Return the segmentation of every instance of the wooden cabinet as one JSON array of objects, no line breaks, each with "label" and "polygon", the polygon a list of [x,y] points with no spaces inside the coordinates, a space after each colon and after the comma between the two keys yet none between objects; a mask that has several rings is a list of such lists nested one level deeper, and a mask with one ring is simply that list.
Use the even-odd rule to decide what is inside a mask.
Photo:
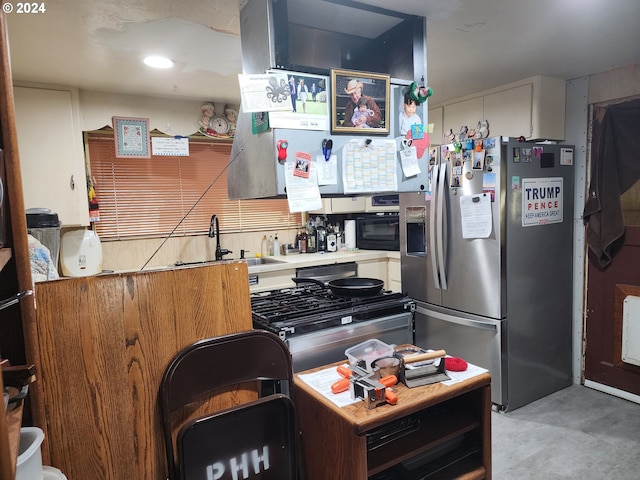
[{"label": "wooden cabinet", "polygon": [[[7,226],[5,247],[0,249],[0,300],[4,299],[33,288],[26,228],[18,144],[15,127],[13,92],[8,46],[8,37],[5,15],[0,11],[0,148],[3,152],[5,167],[6,180],[4,196],[5,211],[10,221]],[[2,310],[0,314],[0,352],[3,358],[7,358],[12,365],[31,364],[38,364],[37,351],[34,347],[36,336],[35,307],[33,296],[27,295],[19,302]],[[10,480],[14,478],[18,448],[20,419],[10,418],[6,414],[4,402],[0,402],[0,480]],[[29,400],[31,404],[31,419],[33,424],[41,425],[41,413],[37,387],[29,390]],[[0,375],[0,390],[4,391],[3,379]]]},{"label": "wooden cabinet", "polygon": [[[57,213],[63,225],[68,226],[89,225],[89,220],[86,175],[83,148],[83,139],[79,124],[79,112],[77,91],[49,88],[35,88],[18,86],[14,88],[16,111],[16,125],[22,165],[25,208],[48,208]],[[42,118],[43,105],[46,105],[47,119]]]},{"label": "wooden cabinet", "polygon": [[310,212],[312,214],[335,214],[346,213],[365,212],[365,197],[337,197],[335,198],[323,198],[322,201],[323,205],[322,209]]},{"label": "wooden cabinet", "polygon": [[[165,369],[172,357],[185,346],[202,339],[252,329],[247,263],[231,262],[167,270],[95,276],[40,282],[35,285],[38,308],[38,345],[42,354],[38,372],[47,381],[42,386],[47,422],[43,428],[48,439],[51,463],[72,480],[146,479],[167,479],[163,436],[157,403],[160,382]],[[229,407],[256,392],[233,391],[230,397],[215,399],[218,407]]]},{"label": "wooden cabinet", "polygon": [[[307,480],[323,480],[328,479],[351,480],[406,478],[425,478],[428,472],[440,470],[428,479],[491,479],[491,424],[490,375],[486,373],[448,386],[439,383],[410,389],[399,383],[393,388],[398,397],[398,405],[385,404],[369,410],[362,401],[340,408],[296,376],[296,405],[301,433],[301,448]],[[405,476],[408,471],[413,471],[413,476]]]},{"label": "wooden cabinet", "polygon": [[446,143],[442,138],[442,134],[451,128],[457,135],[461,126],[466,125],[469,129],[476,128],[479,121],[488,120],[489,124],[490,136],[504,136],[517,137],[522,135],[529,140],[539,139],[564,140],[565,134],[564,126],[565,120],[565,98],[566,82],[561,79],[544,76],[536,76],[489,90],[480,92],[433,107],[429,111],[429,117],[434,126],[434,132],[442,132],[433,136],[432,144]]}]

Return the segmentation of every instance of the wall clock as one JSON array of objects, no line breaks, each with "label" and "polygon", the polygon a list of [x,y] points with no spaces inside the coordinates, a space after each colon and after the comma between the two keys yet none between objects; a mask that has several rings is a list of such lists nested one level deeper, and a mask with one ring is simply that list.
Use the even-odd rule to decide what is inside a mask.
[{"label": "wall clock", "polygon": [[215,116],[210,121],[210,128],[218,135],[228,135],[230,128],[230,123],[225,117],[221,116]]}]

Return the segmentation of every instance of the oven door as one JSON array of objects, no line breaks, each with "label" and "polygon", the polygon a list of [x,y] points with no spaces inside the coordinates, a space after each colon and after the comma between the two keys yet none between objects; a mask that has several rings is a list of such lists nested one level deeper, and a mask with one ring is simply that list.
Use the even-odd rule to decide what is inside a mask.
[{"label": "oven door", "polygon": [[394,345],[407,344],[413,344],[413,314],[409,312],[401,313],[327,329],[323,329],[305,334],[289,337],[287,343],[292,356],[294,371],[298,372],[340,361],[346,361],[345,350],[366,340],[375,338],[385,343]]}]

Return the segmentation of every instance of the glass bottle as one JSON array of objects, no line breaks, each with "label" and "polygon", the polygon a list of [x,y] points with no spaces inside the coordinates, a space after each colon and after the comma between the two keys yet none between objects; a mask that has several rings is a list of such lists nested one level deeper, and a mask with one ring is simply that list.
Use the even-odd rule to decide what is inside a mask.
[{"label": "glass bottle", "polygon": [[299,253],[306,253],[307,251],[307,235],[305,231],[302,231],[300,234],[298,243]]},{"label": "glass bottle", "polygon": [[273,236],[270,235],[267,243],[268,253],[269,256],[274,256],[274,243]]}]

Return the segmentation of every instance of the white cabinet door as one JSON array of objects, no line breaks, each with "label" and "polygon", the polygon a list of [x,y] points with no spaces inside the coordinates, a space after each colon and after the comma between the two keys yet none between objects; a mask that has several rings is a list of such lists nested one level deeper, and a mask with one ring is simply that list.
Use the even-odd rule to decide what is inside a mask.
[{"label": "white cabinet door", "polygon": [[399,258],[388,258],[388,288],[395,292],[402,292],[401,271],[401,263]]},{"label": "white cabinet door", "polygon": [[358,271],[358,277],[378,279],[384,281],[384,289],[389,289],[389,284],[387,272],[387,263],[386,259],[379,259],[381,260],[357,261]]},{"label": "white cabinet door", "polygon": [[[447,143],[443,139],[444,131],[443,127],[444,107],[436,107],[428,110],[428,115],[429,123],[433,123],[433,131],[430,135],[429,141],[431,145],[439,145]],[[447,128],[453,128],[452,126]]]},{"label": "white cabinet door", "polygon": [[447,129],[452,129],[455,134],[458,134],[462,126],[466,126],[470,129],[475,129],[478,122],[484,119],[483,102],[483,96],[446,105],[444,109],[444,120],[443,129],[446,133]]},{"label": "white cabinet door", "polygon": [[48,208],[57,213],[63,226],[89,225],[88,204],[82,133],[79,129],[78,110],[73,93],[68,90],[22,87],[14,87],[16,125],[22,174],[25,208]]},{"label": "white cabinet door", "polygon": [[314,214],[318,213],[327,214],[352,213],[364,212],[366,203],[365,201],[365,197],[338,197],[334,198],[322,198],[323,208],[320,210],[308,212]]},{"label": "white cabinet door", "polygon": [[523,136],[528,139],[532,133],[532,118],[533,84],[527,84],[484,96],[484,119],[489,120],[489,127],[491,134],[513,137]]}]

